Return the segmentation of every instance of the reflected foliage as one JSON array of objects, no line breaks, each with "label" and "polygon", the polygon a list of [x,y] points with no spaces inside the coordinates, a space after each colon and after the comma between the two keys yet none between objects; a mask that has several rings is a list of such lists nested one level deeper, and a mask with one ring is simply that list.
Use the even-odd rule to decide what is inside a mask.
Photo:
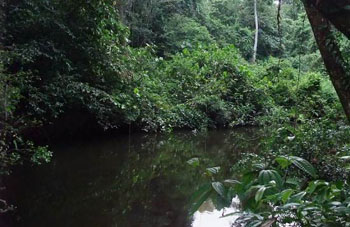
[{"label": "reflected foliage", "polygon": [[[13,176],[7,180],[10,195],[9,200],[18,207],[15,213],[13,226],[61,226],[67,223],[79,226],[117,226],[190,226],[191,221],[188,217],[189,200],[194,188],[215,176],[223,176],[227,174],[231,165],[244,151],[256,152],[256,142],[242,140],[255,133],[254,129],[232,131],[214,131],[207,134],[194,134],[189,132],[166,135],[134,135],[130,137],[124,136],[115,139],[101,140],[73,146],[53,149],[57,154],[50,163],[40,168],[15,172]],[[193,163],[186,162],[195,159],[201,164],[195,167]],[[207,170],[207,166],[214,167],[221,164],[220,170],[213,168]]]}]

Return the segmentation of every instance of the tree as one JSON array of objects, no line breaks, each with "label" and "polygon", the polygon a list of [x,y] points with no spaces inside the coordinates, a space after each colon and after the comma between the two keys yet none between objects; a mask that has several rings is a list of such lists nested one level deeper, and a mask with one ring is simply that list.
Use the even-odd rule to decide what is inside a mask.
[{"label": "tree", "polygon": [[197,45],[207,45],[214,42],[209,32],[206,27],[200,24],[193,19],[179,14],[175,14],[165,23],[164,28],[164,32],[163,36],[166,41],[165,45],[166,49],[166,53],[175,53],[181,50],[185,47],[188,48]]},{"label": "tree", "polygon": [[340,100],[347,118],[350,122],[350,77],[346,68],[347,64],[344,60],[332,30],[332,25],[342,33],[350,40],[350,0],[340,0],[336,2],[329,0],[304,0],[304,6],[314,33],[315,38],[317,43],[325,65],[331,80]]},{"label": "tree", "polygon": [[252,62],[255,63],[256,59],[257,50],[258,46],[258,40],[259,36],[258,38],[259,30],[258,18],[257,5],[257,0],[254,0],[254,9],[255,25],[255,37],[253,53]]},{"label": "tree", "polygon": [[[278,28],[276,18],[277,14],[276,5],[272,1],[268,0],[257,0],[258,26],[258,46],[256,56],[257,59],[265,59],[269,56],[280,56],[283,52],[280,47]],[[236,19],[236,24],[241,28],[248,28],[252,33],[257,31],[256,24],[254,12],[254,0],[248,0],[246,1],[240,1],[235,10],[237,14]],[[252,59],[253,50],[253,44],[249,48],[249,59]],[[254,38],[252,38],[253,42],[254,44]]]}]

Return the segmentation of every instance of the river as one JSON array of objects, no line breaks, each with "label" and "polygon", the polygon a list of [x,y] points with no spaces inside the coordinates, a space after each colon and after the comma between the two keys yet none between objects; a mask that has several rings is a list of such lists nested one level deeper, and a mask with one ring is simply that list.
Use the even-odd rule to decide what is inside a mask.
[{"label": "river", "polygon": [[[5,181],[8,202],[16,206],[15,212],[9,212],[3,222],[6,227],[133,227],[161,227],[165,226],[184,227],[229,227],[233,217],[220,218],[223,212],[235,210],[235,208],[227,208],[223,210],[217,210],[209,199],[193,216],[189,216],[190,197],[200,185],[210,180],[204,173],[206,168],[220,166],[220,176],[230,176],[230,168],[240,157],[243,152],[257,152],[259,142],[255,139],[257,130],[253,128],[240,128],[235,130],[215,130],[204,133],[199,133],[191,131],[182,131],[165,134],[145,134],[139,133],[78,142],[73,144],[57,145],[52,148],[54,156],[51,162],[40,166],[19,168]],[[191,165],[187,162],[192,159],[198,160],[198,165]]]}]

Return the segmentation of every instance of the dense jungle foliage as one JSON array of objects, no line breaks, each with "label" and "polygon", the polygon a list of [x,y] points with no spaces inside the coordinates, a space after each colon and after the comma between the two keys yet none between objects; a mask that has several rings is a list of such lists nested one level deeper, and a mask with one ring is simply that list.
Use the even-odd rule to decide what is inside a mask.
[{"label": "dense jungle foliage", "polygon": [[[285,223],[291,223],[309,226],[319,226],[325,223],[341,226],[350,226],[350,205],[348,185],[349,175],[350,129],[340,101],[325,68],[308,19],[302,1],[284,0],[279,7],[278,1],[259,0],[257,6],[259,25],[259,34],[256,63],[252,63],[255,26],[253,0],[185,0],[163,1],[142,0],[72,1],[48,0],[8,0],[1,3],[0,18],[2,26],[0,33],[0,174],[9,174],[12,166],[28,161],[37,164],[50,161],[52,154],[46,142],[57,138],[85,136],[98,132],[130,129],[147,131],[170,131],[176,129],[193,129],[201,131],[213,128],[245,126],[251,125],[260,126],[271,135],[263,139],[261,155],[243,157],[238,166],[232,166],[233,180],[226,181],[231,187],[218,180],[201,189],[194,208],[210,196],[215,196],[215,191],[227,202],[237,195],[241,199],[243,216],[235,222],[269,226]],[[348,37],[333,27],[332,32],[339,47],[346,70],[350,58]],[[0,200],[0,212],[10,209],[4,201]]]}]

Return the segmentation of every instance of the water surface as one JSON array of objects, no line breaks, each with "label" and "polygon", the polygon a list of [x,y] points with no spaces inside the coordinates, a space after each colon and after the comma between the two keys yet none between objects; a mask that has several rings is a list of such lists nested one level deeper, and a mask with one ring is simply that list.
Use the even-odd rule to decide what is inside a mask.
[{"label": "water surface", "polygon": [[[187,227],[207,227],[209,222],[215,222],[217,227],[224,227],[229,226],[230,220],[223,221],[220,217],[222,210],[216,210],[208,200],[193,217],[189,217],[188,212],[190,197],[201,184],[209,182],[204,170],[208,167],[221,166],[220,174],[224,176],[230,176],[230,167],[238,160],[243,152],[253,152],[257,150],[256,132],[255,128],[243,128],[235,130],[223,130],[209,131],[205,135],[192,132],[177,132],[165,135],[137,134],[100,139],[55,147],[53,162],[37,167],[26,167],[16,171],[10,178],[6,180],[8,201],[17,207],[16,211],[12,212],[5,225],[12,227],[70,227],[161,227],[166,226]],[[188,165],[187,161],[194,158],[198,158],[199,166]]]}]

